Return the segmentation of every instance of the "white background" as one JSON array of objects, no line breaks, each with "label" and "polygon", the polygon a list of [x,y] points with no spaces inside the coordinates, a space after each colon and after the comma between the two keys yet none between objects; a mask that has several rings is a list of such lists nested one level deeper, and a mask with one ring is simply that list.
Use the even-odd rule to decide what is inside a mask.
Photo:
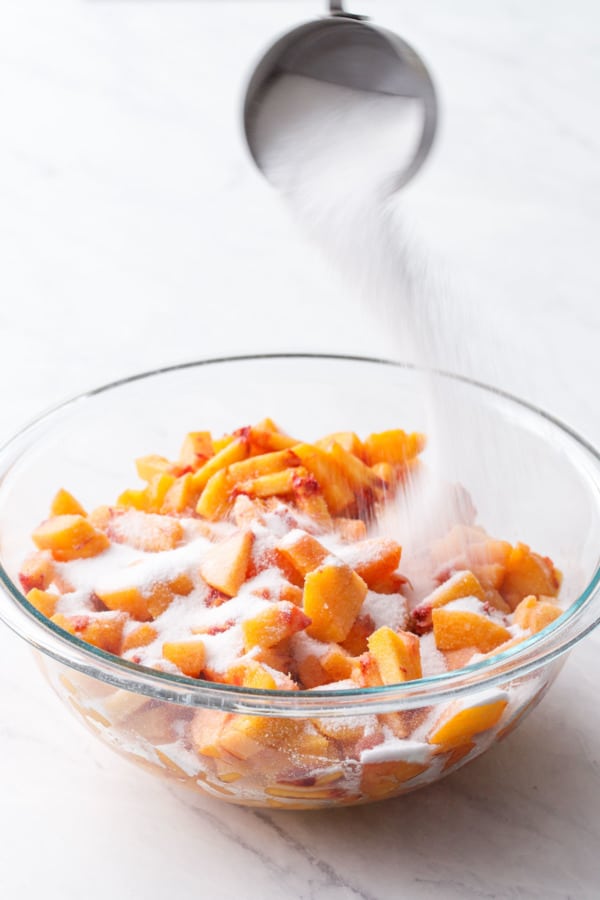
[{"label": "white background", "polygon": [[[321,11],[319,2],[145,0],[5,0],[0,8],[0,439],[44,407],[106,380],[173,362],[257,350],[320,350],[396,356],[398,342],[373,309],[359,306],[290,222],[279,199],[252,167],[243,144],[238,116],[244,81],[261,49],[280,31]],[[594,898],[600,889],[600,727],[597,716],[600,637],[594,636],[574,653],[552,694],[519,731],[496,750],[438,786],[383,805],[331,813],[263,813],[221,807],[207,800],[203,812],[192,812],[77,728],[41,682],[26,648],[5,630],[0,635],[0,890],[6,898],[144,897],[293,898]],[[433,68],[444,108],[439,140],[429,165],[402,195],[405,223],[447,296],[456,296],[470,313],[463,335],[478,375],[545,407],[598,444],[600,437],[597,391],[600,382],[598,228],[600,209],[600,16],[593,0],[477,3],[473,0],[356,1],[355,5],[415,44]]]}]

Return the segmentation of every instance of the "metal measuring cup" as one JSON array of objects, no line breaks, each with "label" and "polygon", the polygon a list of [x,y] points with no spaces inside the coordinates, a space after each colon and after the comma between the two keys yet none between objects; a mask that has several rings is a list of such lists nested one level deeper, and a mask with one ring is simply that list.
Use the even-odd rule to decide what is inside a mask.
[{"label": "metal measuring cup", "polygon": [[300,75],[319,81],[367,92],[391,95],[408,99],[418,105],[422,124],[414,148],[402,148],[407,161],[394,177],[392,189],[396,190],[405,185],[423,165],[433,143],[438,119],[438,104],[432,79],[424,63],[412,47],[394,33],[369,22],[365,16],[355,15],[344,10],[342,0],[329,0],[329,15],[302,25],[283,35],[268,49],[254,70],[247,88],[243,111],[244,130],[250,152],[259,169],[264,172],[258,145],[257,123],[262,102],[275,80],[284,75]]}]

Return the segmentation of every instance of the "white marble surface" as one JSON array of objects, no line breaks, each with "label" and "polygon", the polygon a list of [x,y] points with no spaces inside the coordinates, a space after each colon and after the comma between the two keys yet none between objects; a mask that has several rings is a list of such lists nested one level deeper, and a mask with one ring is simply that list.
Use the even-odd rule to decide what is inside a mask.
[{"label": "white marble surface", "polygon": [[[320,10],[316,2],[168,2],[5,0],[0,9],[0,439],[41,409],[89,386],[141,369],[198,357],[257,350],[302,349],[395,354],[395,339],[373,315],[350,302],[304,243],[244,154],[237,117],[241,87],[252,60],[274,33]],[[246,811],[210,802],[195,813],[77,728],[43,684],[25,646],[4,630],[0,634],[0,787],[1,795],[0,894],[7,898],[145,898],[314,898],[320,900],[441,898],[598,898],[600,890],[600,725],[597,714],[600,633],[574,652],[552,693],[523,726],[500,747],[437,786],[386,804],[325,814]],[[598,228],[600,209],[600,16],[594,0],[477,3],[473,1],[355,2],[416,44],[433,66],[444,106],[443,128],[432,162],[402,197],[406,221],[442,282],[476,311],[463,340],[473,343],[479,375],[539,403],[600,443],[597,389],[600,382]]]}]

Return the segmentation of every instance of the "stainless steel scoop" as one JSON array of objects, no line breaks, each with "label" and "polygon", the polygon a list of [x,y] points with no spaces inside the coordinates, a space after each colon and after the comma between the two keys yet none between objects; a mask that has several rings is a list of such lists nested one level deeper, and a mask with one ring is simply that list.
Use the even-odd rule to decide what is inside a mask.
[{"label": "stainless steel scoop", "polygon": [[302,25],[283,35],[267,51],[255,69],[247,88],[243,113],[245,134],[250,152],[259,169],[264,172],[258,148],[257,120],[265,95],[276,79],[284,75],[301,75],[315,80],[367,92],[391,95],[409,99],[418,104],[421,114],[422,128],[413,148],[402,148],[401,156],[405,160],[393,181],[394,191],[406,184],[423,165],[434,139],[438,116],[438,107],[435,89],[430,75],[423,61],[408,44],[392,32],[369,23],[364,16],[354,15],[343,9],[342,0],[329,0],[329,15]]}]

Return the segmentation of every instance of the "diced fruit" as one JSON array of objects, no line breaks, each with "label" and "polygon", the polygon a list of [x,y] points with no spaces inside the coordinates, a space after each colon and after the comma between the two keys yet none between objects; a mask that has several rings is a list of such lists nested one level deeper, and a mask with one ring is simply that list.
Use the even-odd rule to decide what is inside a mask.
[{"label": "diced fruit", "polygon": [[64,489],[60,489],[54,497],[52,501],[50,510],[51,516],[70,515],[75,515],[86,516],[86,511],[73,495]]},{"label": "diced fruit", "polygon": [[132,509],[140,511],[148,511],[148,503],[147,490],[145,489],[138,490],[134,489],[127,489],[121,493],[117,499],[116,504],[118,507],[126,509]]},{"label": "diced fruit", "polygon": [[471,741],[461,746],[459,746],[450,751],[447,758],[444,763],[443,770],[445,772],[457,765],[462,760],[474,749],[476,744]]},{"label": "diced fruit", "polygon": [[303,630],[310,624],[310,620],[298,607],[288,603],[271,604],[255,616],[242,622],[245,647],[249,650],[256,646],[267,648],[276,645],[281,641],[299,631]]},{"label": "diced fruit", "polygon": [[246,458],[249,452],[249,447],[247,438],[243,437],[237,437],[204,463],[193,475],[193,487],[198,490],[203,490],[212,476],[219,471],[225,469],[229,466]]},{"label": "diced fruit", "polygon": [[337,443],[334,442],[329,452],[332,458],[339,466],[352,490],[356,494],[367,494],[382,486],[380,480],[371,468],[351,453],[346,450]]},{"label": "diced fruit", "polygon": [[496,699],[489,700],[486,696],[479,705],[474,705],[464,708],[460,701],[455,701],[451,703],[431,732],[428,738],[430,743],[442,746],[446,751],[468,743],[477,734],[487,731],[498,723],[508,702],[504,695]]},{"label": "diced fruit", "polygon": [[459,571],[450,577],[430,594],[413,609],[412,616],[416,633],[423,633],[431,628],[433,623],[432,611],[455,600],[471,596],[481,600],[485,600],[485,591],[476,577],[469,571]]},{"label": "diced fruit", "polygon": [[343,648],[352,656],[359,656],[368,650],[368,638],[375,630],[375,625],[372,619],[369,615],[359,614],[346,637],[342,643]]},{"label": "diced fruit", "polygon": [[111,519],[107,529],[111,540],[128,545],[145,552],[159,552],[174,549],[183,538],[183,528],[179,520],[167,516],[131,510],[117,514]]},{"label": "diced fruit", "polygon": [[182,445],[179,457],[179,464],[184,469],[188,468],[195,471],[203,465],[214,453],[211,433],[207,431],[191,432],[187,434]]},{"label": "diced fruit", "polygon": [[378,667],[383,684],[393,684],[421,678],[422,674],[420,654],[420,643],[418,637],[408,632],[395,632],[385,625],[376,631],[368,638],[369,650]]},{"label": "diced fruit", "polygon": [[31,555],[24,560],[19,573],[19,580],[24,591],[27,592],[35,588],[44,590],[52,584],[54,567],[50,553],[46,552],[38,552]]},{"label": "diced fruit", "polygon": [[230,466],[229,470],[232,483],[237,484],[256,479],[263,476],[273,474],[299,465],[299,459],[291,449],[267,453],[251,457]]},{"label": "diced fruit", "polygon": [[157,475],[170,474],[172,470],[172,465],[169,460],[164,457],[157,455],[147,455],[136,459],[136,468],[138,476],[144,481],[149,482]]},{"label": "diced fruit", "polygon": [[[221,469],[214,473],[206,483],[196,507],[196,512],[205,518],[214,521],[225,516],[231,504],[231,489],[232,487],[229,474],[227,469]],[[194,486],[192,482],[192,490]]]},{"label": "diced fruit", "polygon": [[296,471],[293,467],[284,470],[263,475],[250,480],[240,482],[236,485],[235,489],[238,493],[242,493],[254,498],[263,498],[275,496],[290,496],[294,491],[294,480],[296,475]]},{"label": "diced fruit", "polygon": [[367,531],[365,523],[360,519],[340,518],[333,520],[334,527],[341,539],[349,543],[361,540],[366,539]]},{"label": "diced fruit", "polygon": [[306,574],[303,603],[304,611],[312,621],[307,631],[310,636],[323,641],[341,642],[346,638],[359,612],[367,592],[367,586],[363,580],[345,564],[324,565]]},{"label": "diced fruit", "polygon": [[424,450],[426,441],[424,435],[416,433],[407,433],[402,430],[398,429],[369,435],[364,444],[368,465],[384,462],[395,464],[403,464],[411,460]]},{"label": "diced fruit", "polygon": [[99,613],[77,616],[66,616],[57,612],[51,617],[51,621],[68,632],[97,647],[109,653],[117,654],[121,653],[123,629],[126,619],[125,615],[110,613]]},{"label": "diced fruit", "polygon": [[123,641],[122,652],[124,653],[132,649],[148,645],[154,641],[158,636],[156,629],[152,626],[148,624],[144,624],[137,627],[126,636]]},{"label": "diced fruit", "polygon": [[355,500],[354,492],[347,480],[344,472],[339,465],[330,455],[319,448],[308,444],[296,444],[293,451],[300,459],[304,467],[314,475],[322,491],[331,513],[336,515],[352,505]]},{"label": "diced fruit", "polygon": [[396,570],[399,564],[401,555],[401,547],[395,540],[384,538],[375,538],[355,543],[342,553],[341,557],[367,584],[371,588],[390,575]]},{"label": "diced fruit", "polygon": [[40,550],[49,550],[56,561],[66,561],[79,558],[87,558],[98,555],[109,547],[109,541],[105,534],[95,529],[86,518],[80,515],[68,515],[55,516],[43,523],[34,531],[32,536],[35,543]]},{"label": "diced fruit", "polygon": [[562,610],[553,603],[543,600],[538,600],[535,596],[530,596],[523,599],[514,611],[514,622],[523,629],[530,631],[534,634],[542,630],[550,624],[562,614]]},{"label": "diced fruit", "polygon": [[329,555],[327,550],[313,537],[306,532],[295,530],[287,535],[278,545],[278,551],[294,568],[301,576],[305,576],[310,572],[319,567]]},{"label": "diced fruit", "polygon": [[253,541],[253,534],[247,530],[234,535],[211,548],[207,553],[200,565],[200,573],[206,582],[212,587],[231,597],[236,595],[245,579],[250,557]]},{"label": "diced fruit", "polygon": [[167,515],[177,513],[190,512],[195,507],[197,500],[197,493],[194,489],[192,475],[188,473],[177,478],[174,483],[170,486],[165,494],[162,505],[161,512]]},{"label": "diced fruit", "polygon": [[443,655],[445,659],[448,671],[458,670],[468,666],[473,656],[479,652],[476,647],[470,647],[468,646],[460,649],[442,651]]},{"label": "diced fruit", "polygon": [[157,582],[148,593],[146,602],[148,611],[153,619],[158,618],[170,605],[176,596],[186,596],[190,594],[194,586],[190,576],[183,574],[167,582]]},{"label": "diced fruit", "polygon": [[196,638],[194,639],[171,642],[164,642],[162,652],[163,657],[171,662],[175,665],[187,676],[193,678],[199,678],[203,670],[206,658],[205,645],[201,639]]},{"label": "diced fruit", "polygon": [[294,489],[294,501],[297,509],[323,529],[327,530],[331,528],[333,521],[323,494],[314,476],[308,474],[304,467],[298,467],[293,481]]},{"label": "diced fruit", "polygon": [[134,587],[111,591],[97,591],[96,594],[99,600],[110,610],[117,610],[125,612],[138,621],[146,621],[151,619],[147,599],[138,588]]},{"label": "diced fruit", "polygon": [[147,504],[147,510],[153,513],[157,513],[161,512],[166,496],[176,483],[175,476],[165,473],[160,473],[151,477],[146,490]]},{"label": "diced fruit", "polygon": [[543,595],[551,597],[557,595],[560,585],[560,576],[550,560],[542,557],[532,551],[525,544],[517,544],[511,551],[506,564],[506,573],[500,588],[503,597],[514,611],[522,599],[529,595]]},{"label": "diced fruit", "polygon": [[274,452],[288,449],[294,447],[298,442],[293,438],[283,433],[269,420],[264,420],[255,426],[251,427],[249,433],[249,438],[252,454],[263,454],[269,452]]},{"label": "diced fruit", "polygon": [[332,447],[335,443],[347,452],[364,461],[365,457],[365,451],[363,443],[354,432],[336,432],[326,436],[315,442],[316,446],[328,452]]},{"label": "diced fruit", "polygon": [[28,602],[43,615],[50,618],[55,614],[57,602],[61,598],[56,594],[35,588],[34,587],[26,594]]},{"label": "diced fruit", "polygon": [[404,784],[428,769],[428,764],[402,761],[386,762],[371,763],[363,766],[361,780],[361,791],[372,800],[383,799],[401,791]]},{"label": "diced fruit", "polygon": [[461,609],[454,609],[444,606],[433,609],[433,630],[437,648],[441,650],[456,650],[466,647],[474,647],[481,652],[485,653],[495,648],[511,638],[510,632],[503,626],[485,615]]}]

